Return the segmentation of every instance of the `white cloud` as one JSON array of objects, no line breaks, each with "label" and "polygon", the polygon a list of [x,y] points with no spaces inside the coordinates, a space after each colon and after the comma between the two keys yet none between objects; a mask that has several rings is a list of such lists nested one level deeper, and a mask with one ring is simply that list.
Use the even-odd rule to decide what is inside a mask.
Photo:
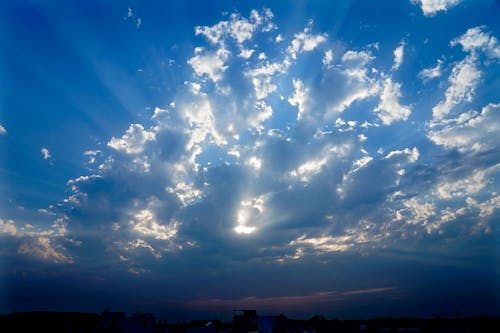
[{"label": "white cloud", "polygon": [[240,46],[245,42],[251,40],[255,31],[262,26],[262,31],[266,32],[273,29],[274,25],[271,21],[273,14],[270,9],[265,9],[260,13],[253,9],[250,14],[250,20],[241,16],[240,14],[236,13],[231,14],[229,21],[222,21],[210,27],[208,26],[197,26],[195,29],[195,34],[205,36],[211,43],[215,44],[224,45],[226,37],[230,37],[237,42]]},{"label": "white cloud", "polygon": [[370,52],[362,51],[356,51],[348,50],[342,57],[342,62],[346,68],[346,72],[350,77],[365,78],[366,76],[366,65],[371,62],[375,59]]},{"label": "white cloud", "polygon": [[0,124],[0,135],[6,135],[7,133],[6,129]]},{"label": "white cloud", "polygon": [[335,252],[342,252],[346,251],[351,248],[354,244],[352,242],[352,237],[347,236],[342,236],[336,237],[325,235],[318,237],[307,237],[307,235],[302,235],[302,236],[294,240],[289,243],[290,246],[299,246],[300,251],[297,254],[294,259],[299,259],[305,251],[300,247],[309,247],[314,250],[315,254],[319,254]]},{"label": "white cloud", "polygon": [[433,113],[434,119],[442,119],[449,113],[454,106],[464,101],[471,101],[475,94],[476,88],[480,81],[483,73],[479,69],[480,52],[484,53],[490,58],[495,58],[500,59],[500,46],[496,38],[488,32],[484,32],[484,27],[469,28],[466,33],[450,42],[451,47],[460,44],[463,50],[470,53],[467,57],[455,65],[448,80],[450,84],[445,93],[445,99],[437,104],[433,109]]},{"label": "white cloud", "polygon": [[149,141],[155,140],[155,133],[150,131],[145,130],[141,124],[131,124],[124,134],[121,138],[113,138],[109,141],[107,145],[112,148],[120,152],[128,154],[139,154],[143,152],[145,144]]},{"label": "white cloud", "polygon": [[179,226],[179,221],[172,220],[169,224],[165,225],[159,223],[154,212],[150,209],[143,209],[134,214],[133,219],[129,222],[133,225],[132,230],[139,233],[143,236],[151,237],[157,240],[169,240],[175,237],[177,233]]},{"label": "white cloud", "polygon": [[256,229],[256,227],[248,226],[239,225],[234,228],[234,231],[239,234],[245,234],[247,235],[253,233]]},{"label": "white cloud", "polygon": [[300,120],[307,111],[308,103],[308,89],[304,85],[302,81],[298,79],[293,79],[293,86],[295,90],[293,94],[288,98],[288,102],[292,105],[298,107],[297,120]]},{"label": "white cloud", "polygon": [[[157,259],[163,258],[162,257],[162,253],[157,250],[147,242],[142,239],[137,239],[130,241],[123,245],[123,250],[130,252],[134,252],[136,250],[140,249],[144,249],[148,250],[153,257]],[[144,269],[134,268],[136,267],[129,269],[129,271],[133,274],[139,274],[145,272],[145,270]]]},{"label": "white cloud", "polygon": [[323,60],[322,60],[324,65],[328,67],[332,67],[331,66],[333,59],[333,52],[330,48],[330,50],[327,50],[324,55]]},{"label": "white cloud", "polygon": [[463,154],[469,152],[476,153],[495,149],[498,145],[498,133],[500,133],[500,103],[498,104],[489,104],[483,108],[481,112],[472,112],[464,113],[454,119],[449,119],[442,128],[431,130],[428,134],[428,138],[435,143],[443,146],[448,149],[456,149]]},{"label": "white cloud", "polygon": [[272,76],[276,74],[277,73],[286,73],[287,69],[291,66],[290,60],[286,59],[282,62],[275,62],[271,63],[267,62],[261,66],[253,69],[245,73],[250,77],[265,76]]},{"label": "white cloud", "polygon": [[86,150],[88,151],[84,151],[83,155],[88,156],[95,156],[103,154],[101,150]]},{"label": "white cloud", "polygon": [[223,21],[211,27],[205,26],[197,26],[195,29],[195,34],[198,35],[204,35],[210,42],[214,44],[218,44],[221,40],[223,36],[227,29],[228,23],[227,21]]},{"label": "white cloud", "polygon": [[286,73],[286,71],[291,65],[290,61],[286,57],[283,62],[266,63],[258,67],[245,72],[246,76],[250,77],[254,88],[257,99],[262,99],[266,98],[269,94],[277,90],[277,85],[272,82],[273,77],[275,74],[279,74]]},{"label": "white cloud", "polygon": [[475,57],[469,56],[455,65],[448,79],[450,84],[445,93],[445,100],[441,101],[432,109],[434,119],[441,119],[447,115],[454,106],[464,101],[471,101],[475,93],[476,88],[481,78],[481,71],[478,69]]},{"label": "white cloud", "polygon": [[258,229],[255,225],[262,224],[264,218],[264,214],[266,210],[266,201],[269,195],[265,194],[255,197],[253,197],[247,200],[240,201],[237,209],[236,218],[237,226],[232,229],[237,233],[247,235],[253,233]]},{"label": "white cloud", "polygon": [[394,63],[392,67],[393,70],[397,70],[399,68],[403,61],[404,53],[404,46],[405,46],[404,42],[401,42],[399,46],[395,49],[393,53],[394,55]]},{"label": "white cloud", "polygon": [[478,26],[480,27],[469,28],[465,34],[451,41],[450,45],[454,46],[460,44],[463,50],[467,52],[472,52],[481,51],[485,53],[488,57],[500,59],[500,45],[497,40],[495,36],[491,36],[491,32],[484,32],[485,26]]},{"label": "white cloud", "polygon": [[186,147],[189,150],[191,150],[201,143],[208,139],[212,140],[217,145],[222,145],[227,143],[226,139],[218,132],[216,125],[216,120],[212,104],[208,98],[204,97],[198,100],[192,100],[192,103],[186,105],[180,108],[182,113],[189,126],[189,130],[187,132],[189,135],[189,141]]},{"label": "white cloud", "polygon": [[177,183],[175,187],[166,187],[167,192],[175,194],[177,196],[184,206],[190,205],[201,199],[203,192],[195,187],[194,184],[187,184],[181,181],[182,182]]},{"label": "white cloud", "polygon": [[[153,115],[151,119],[158,121],[159,121],[162,116],[170,114],[168,109],[163,109],[159,107],[155,107],[154,112],[153,110]],[[198,94],[201,88],[201,85],[196,83],[193,83],[192,88],[192,90],[194,94]]]},{"label": "white cloud", "polygon": [[135,18],[136,17],[131,7],[128,7],[127,15],[125,18],[125,20],[131,20],[135,22],[137,30],[138,28],[139,30],[142,24],[142,19],[141,17]]},{"label": "white cloud", "polygon": [[239,52],[238,56],[245,59],[249,59],[255,51],[256,50],[250,49],[241,49],[240,54]]},{"label": "white cloud", "polygon": [[389,125],[396,121],[407,120],[411,113],[410,107],[399,104],[399,99],[401,96],[401,84],[397,83],[393,83],[390,78],[386,78],[384,83],[383,90],[380,96],[380,101],[378,105],[374,110],[382,121],[384,125]]},{"label": "white cloud", "polygon": [[262,165],[262,159],[261,159],[257,157],[253,156],[248,159],[246,164],[247,164],[253,169],[256,171],[258,171],[261,169]]},{"label": "white cloud", "polygon": [[51,155],[48,149],[44,147],[42,147],[41,150],[42,155],[44,160],[46,160],[52,157],[51,156]]},{"label": "white cloud", "polygon": [[437,12],[442,11],[446,11],[462,2],[464,0],[411,0],[412,4],[416,5],[420,5],[421,8],[425,16],[434,16]]},{"label": "white cloud", "polygon": [[7,235],[14,236],[17,234],[17,228],[14,221],[12,220],[8,220],[4,222],[4,220],[0,219],[0,235],[5,234]]},{"label": "white cloud", "polygon": [[96,162],[97,156],[102,156],[102,151],[100,150],[88,150],[83,153],[84,156],[88,156],[88,162],[89,164],[93,164]]},{"label": "white cloud", "polygon": [[240,18],[238,14],[232,14],[230,24],[230,35],[240,44],[252,38],[253,32],[256,27],[247,20],[243,18]]},{"label": "white cloud", "polygon": [[442,74],[442,68],[443,60],[439,59],[438,58],[437,65],[433,67],[421,70],[418,75],[423,81],[430,80],[440,77]]},{"label": "white cloud", "polygon": [[199,47],[195,49],[195,56],[188,60],[187,63],[191,65],[196,75],[200,76],[207,75],[212,81],[216,82],[222,79],[223,72],[229,67],[225,63],[229,56],[230,52],[223,48],[221,48],[216,51],[209,51],[205,52],[203,48]]},{"label": "white cloud", "polygon": [[40,260],[53,262],[58,263],[73,263],[74,261],[72,258],[66,255],[59,251],[60,250],[59,246],[53,244],[52,238],[40,236],[41,237],[33,237],[28,239],[23,243],[21,245],[18,250],[18,253],[39,259]]},{"label": "white cloud", "polygon": [[390,236],[390,233],[386,232],[376,224],[364,219],[355,224],[345,228],[340,235],[334,236],[327,234],[322,234],[317,237],[309,237],[306,233],[292,241],[287,245],[296,249],[295,254],[287,257],[291,259],[299,259],[309,253],[318,256],[330,253],[343,252],[350,250],[359,250],[363,247],[370,246],[376,246],[382,244],[383,240]]},{"label": "white cloud", "polygon": [[310,33],[312,27],[307,26],[302,33],[295,34],[294,38],[291,43],[287,50],[288,54],[294,59],[296,59],[298,54],[304,52],[308,52],[313,50],[320,44],[326,41],[327,34],[318,34],[314,35]]},{"label": "white cloud", "polygon": [[315,175],[321,172],[322,168],[328,163],[329,157],[323,156],[317,159],[313,159],[303,163],[297,169],[290,171],[290,176],[297,178],[304,182],[308,182]]},{"label": "white cloud", "polygon": [[369,163],[373,161],[373,158],[370,156],[365,156],[353,162],[352,171],[352,173],[354,173],[361,169],[361,168],[366,167]]},{"label": "white cloud", "polygon": [[256,102],[254,112],[250,115],[249,124],[250,126],[254,128],[258,131],[261,132],[264,128],[264,127],[263,123],[273,115],[273,111],[272,107],[265,103],[265,102],[261,100]]},{"label": "white cloud", "polygon": [[413,197],[409,199],[403,201],[404,208],[400,209],[395,212],[395,219],[398,221],[403,221],[408,224],[417,225],[424,227],[428,234],[438,230],[441,224],[441,223],[436,224],[434,220],[437,214],[436,209],[436,205],[432,202],[431,202]]},{"label": "white cloud", "polygon": [[252,83],[254,86],[257,100],[258,99],[263,99],[273,92],[277,90],[277,86],[271,82],[272,78],[268,76],[269,77],[255,77],[252,79]]},{"label": "white cloud", "polygon": [[340,158],[344,156],[349,152],[351,147],[348,145],[340,145],[338,146],[327,146],[315,157],[309,159],[302,163],[296,168],[289,172],[290,176],[299,180],[306,183],[310,181],[314,176],[322,172],[323,168],[328,165],[333,156]]},{"label": "white cloud", "polygon": [[[355,51],[349,50],[341,58],[342,63],[338,72],[336,71],[328,71],[327,75],[329,74],[334,75],[335,80],[342,80],[343,84],[339,94],[333,94],[334,97],[332,101],[327,103],[327,116],[337,116],[348,108],[357,101],[366,99],[379,93],[380,88],[378,80],[373,78],[368,75],[368,64],[375,59],[370,52],[362,51]],[[329,99],[330,92],[322,98]],[[336,77],[340,74],[340,77]]]},{"label": "white cloud", "polygon": [[497,173],[500,169],[500,163],[484,169],[475,169],[469,175],[455,179],[447,179],[437,184],[435,190],[439,198],[448,200],[453,198],[460,197],[469,196],[479,192],[488,185],[491,180],[488,178],[493,174]]},{"label": "white cloud", "polygon": [[9,250],[8,244],[13,245],[16,253],[39,260],[57,263],[74,263],[73,258],[65,253],[66,249],[62,246],[61,241],[71,242],[77,245],[80,243],[65,237],[67,231],[65,218],[57,218],[50,227],[45,229],[35,228],[31,225],[27,224],[23,227],[17,226],[13,220],[9,220],[5,221],[0,218],[0,237],[8,237],[10,241],[5,243],[4,249]]},{"label": "white cloud", "polygon": [[412,163],[416,162],[419,158],[420,154],[418,148],[416,147],[411,148],[413,149],[406,148],[402,150],[398,150],[392,151],[385,156],[385,159],[389,159],[398,156],[406,155],[408,159],[408,162]]},{"label": "white cloud", "polygon": [[491,216],[496,210],[500,209],[500,196],[495,193],[494,193],[491,198],[483,202],[479,202],[476,200],[470,197],[467,198],[466,201],[470,209],[471,208],[475,208],[479,209],[479,215],[481,218],[485,218]]}]

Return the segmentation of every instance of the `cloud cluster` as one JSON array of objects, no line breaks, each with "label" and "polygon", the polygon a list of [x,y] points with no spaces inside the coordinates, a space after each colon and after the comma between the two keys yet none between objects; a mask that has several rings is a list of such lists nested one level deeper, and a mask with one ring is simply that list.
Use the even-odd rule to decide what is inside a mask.
[{"label": "cloud cluster", "polygon": [[[55,215],[65,214],[65,231],[59,235],[22,232],[10,221],[0,223],[3,236],[26,239],[17,245],[19,253],[57,262],[74,261],[61,244],[70,238],[85,238],[81,246],[95,242],[101,244],[112,262],[133,274],[143,274],[176,256],[190,258],[207,265],[218,263],[259,261],[284,264],[345,253],[365,253],[386,248],[399,248],[411,240],[415,251],[432,243],[436,234],[444,234],[450,242],[465,237],[473,229],[480,233],[489,231],[498,206],[498,195],[493,191],[499,166],[493,162],[498,155],[499,105],[491,102],[480,111],[461,112],[457,106],[474,99],[488,59],[497,58],[498,42],[484,27],[474,28],[451,42],[451,47],[461,45],[466,57],[452,64],[451,74],[443,80],[445,86],[444,96],[433,109],[433,119],[429,119],[417,144],[390,140],[410,127],[415,108],[404,82],[399,82],[396,73],[403,63],[408,41],[389,46],[392,66],[384,67],[377,62],[378,48],[371,45],[359,48],[336,48],[326,33],[316,32],[312,21],[288,36],[279,32],[270,9],[250,12],[249,18],[235,12],[216,25],[195,27],[202,43],[183,64],[190,75],[164,107],[156,107],[149,120],[131,124],[121,133],[109,138],[106,147],[84,151],[90,173],[68,181],[70,193],[54,210]],[[459,2],[437,2],[419,1],[427,16]],[[437,66],[420,71],[422,79],[437,79],[444,75],[443,60],[439,60]],[[436,171],[432,165],[453,164]],[[458,158],[440,157],[444,154],[458,153]]]}]

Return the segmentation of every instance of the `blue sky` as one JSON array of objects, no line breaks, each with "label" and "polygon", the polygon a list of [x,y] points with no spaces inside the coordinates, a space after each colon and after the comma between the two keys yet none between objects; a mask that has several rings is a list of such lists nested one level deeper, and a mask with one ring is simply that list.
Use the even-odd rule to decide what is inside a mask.
[{"label": "blue sky", "polygon": [[369,317],[383,315],[454,315],[457,309],[468,315],[499,314],[499,209],[500,51],[499,2],[490,0],[345,1],[328,1],[167,1],[2,1],[0,11],[0,311],[51,310],[101,311],[105,306],[127,311],[150,311],[171,319],[180,313],[187,318],[230,315],[232,308],[255,308],[262,313],[283,313],[305,317],[319,312],[332,317]]}]

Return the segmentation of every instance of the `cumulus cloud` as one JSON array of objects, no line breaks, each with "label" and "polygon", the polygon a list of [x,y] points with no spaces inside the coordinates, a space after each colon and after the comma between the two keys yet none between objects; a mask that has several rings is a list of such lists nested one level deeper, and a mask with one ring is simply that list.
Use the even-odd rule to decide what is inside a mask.
[{"label": "cumulus cloud", "polygon": [[267,62],[258,67],[252,69],[246,72],[246,75],[251,78],[252,83],[254,87],[257,99],[263,99],[273,92],[277,90],[277,85],[273,83],[273,77],[278,74],[284,74],[290,66],[291,64],[288,58],[286,58],[281,62],[275,62],[271,63]]},{"label": "cumulus cloud", "polygon": [[199,76],[207,75],[211,80],[215,82],[219,81],[222,77],[223,73],[228,67],[225,63],[229,55],[229,51],[228,51],[223,48],[218,49],[217,51],[209,52],[205,52],[203,48],[195,48],[195,56],[188,60],[188,62],[192,67],[195,73]]},{"label": "cumulus cloud", "polygon": [[364,77],[366,74],[366,65],[376,58],[372,56],[370,52],[364,51],[358,51],[348,50],[342,57],[342,62],[346,67],[346,71],[350,76],[357,77]]},{"label": "cumulus cloud", "polygon": [[59,246],[54,246],[52,238],[40,236],[41,237],[31,237],[22,242],[18,250],[20,254],[36,258],[40,260],[53,262],[56,263],[73,263],[73,259],[61,252]]},{"label": "cumulus cloud", "polygon": [[229,37],[241,45],[241,44],[252,39],[254,32],[260,29],[264,31],[270,31],[274,26],[271,20],[274,15],[270,9],[265,9],[261,12],[254,10],[251,11],[249,19],[242,17],[240,14],[236,13],[231,14],[229,21],[222,21],[212,26],[196,26],[195,31],[196,35],[204,35],[211,43],[223,45],[226,43],[226,38]]},{"label": "cumulus cloud", "polygon": [[6,129],[0,124],[0,135],[6,135],[7,133]]},{"label": "cumulus cloud", "polygon": [[[500,196],[495,193],[492,196],[492,197],[482,202],[479,202],[471,197],[467,197],[466,201],[468,208],[477,209],[479,210],[479,216],[482,218],[486,218],[494,214],[495,211],[500,209]],[[486,232],[490,231],[488,227]]]},{"label": "cumulus cloud", "polygon": [[456,178],[449,177],[436,185],[436,191],[438,196],[443,199],[450,199],[456,197],[460,197],[469,196],[475,194],[487,186],[490,181],[489,176],[497,173],[500,169],[500,163],[490,167],[475,169],[470,172],[470,174]]},{"label": "cumulus cloud", "polygon": [[296,119],[306,126],[318,126],[322,123],[335,121],[340,114],[359,102],[377,95],[380,91],[380,84],[378,76],[375,72],[369,70],[369,66],[375,58],[369,51],[359,50],[348,50],[343,54],[338,63],[334,63],[333,54],[327,66],[324,57],[321,62],[327,67],[309,68],[310,75],[292,79],[293,92],[289,96],[287,100],[291,105],[296,106],[298,110]]},{"label": "cumulus cloud", "polygon": [[465,34],[451,41],[450,44],[453,46],[460,44],[463,50],[467,52],[476,52],[480,51],[485,53],[488,57],[493,58],[500,59],[500,46],[496,37],[491,35],[491,33],[487,31],[483,31],[487,28],[483,26],[468,29]]},{"label": "cumulus cloud", "polygon": [[464,113],[455,118],[448,120],[443,126],[435,126],[428,134],[429,139],[435,143],[443,146],[448,149],[456,149],[462,153],[478,153],[498,148],[498,134],[500,130],[500,104],[489,104],[482,108],[481,112],[477,112],[473,111]]},{"label": "cumulus cloud", "polygon": [[346,227],[340,235],[333,236],[327,234],[323,234],[316,237],[305,234],[289,242],[288,247],[294,249],[293,255],[287,255],[279,259],[279,261],[290,260],[298,260],[308,255],[321,256],[326,254],[349,251],[353,248],[366,248],[379,246],[380,242],[387,238],[390,234],[382,232],[376,224],[366,220],[362,220],[356,224]]},{"label": "cumulus cloud", "polygon": [[434,119],[441,119],[450,113],[451,110],[458,104],[464,101],[472,101],[476,88],[480,81],[482,73],[478,67],[474,57],[467,57],[454,66],[448,79],[449,85],[445,93],[445,99],[432,108]]},{"label": "cumulus cloud", "polygon": [[448,79],[449,85],[445,93],[445,99],[437,104],[433,109],[433,114],[435,119],[441,119],[450,113],[453,108],[464,101],[471,102],[474,96],[478,85],[482,77],[483,73],[480,69],[482,55],[484,54],[489,58],[500,58],[500,47],[495,36],[492,36],[490,32],[484,31],[485,27],[481,26],[468,29],[466,33],[450,42],[451,46],[461,45],[463,50],[468,53],[465,59],[455,64]]},{"label": "cumulus cloud", "polygon": [[0,220],[0,234],[5,234],[9,235],[14,236],[17,234],[17,229],[14,221],[13,220],[9,220],[5,221],[1,219]]},{"label": "cumulus cloud", "polygon": [[124,134],[121,138],[113,138],[108,142],[108,146],[120,152],[128,154],[139,154],[143,152],[144,146],[147,142],[155,139],[155,133],[144,129],[143,125],[139,124],[131,124]]},{"label": "cumulus cloud", "polygon": [[420,6],[425,16],[434,16],[437,12],[442,11],[446,11],[462,2],[464,0],[411,0],[412,4]]},{"label": "cumulus cloud", "polygon": [[408,119],[411,114],[411,108],[400,104],[399,99],[401,96],[401,84],[392,82],[391,78],[387,78],[383,84],[383,88],[382,92],[380,96],[380,101],[378,105],[374,110],[382,121],[383,125],[389,125],[396,121],[404,121]]},{"label": "cumulus cloud", "polygon": [[314,50],[318,45],[325,42],[327,35],[325,34],[311,34],[311,28],[312,22],[310,22],[309,26],[305,28],[303,32],[295,34],[294,38],[291,43],[287,50],[293,59],[296,59],[298,54]]},{"label": "cumulus cloud", "polygon": [[[5,245],[1,253],[4,255],[12,256],[18,254],[40,261],[56,263],[73,263],[74,261],[62,243],[70,243],[74,241],[66,236],[67,231],[66,227],[67,221],[62,218],[57,218],[50,227],[45,229],[35,228],[31,225],[27,224],[23,226],[19,226],[15,221],[11,220],[4,221],[0,217],[0,237]],[[74,242],[78,245],[80,243]]]}]

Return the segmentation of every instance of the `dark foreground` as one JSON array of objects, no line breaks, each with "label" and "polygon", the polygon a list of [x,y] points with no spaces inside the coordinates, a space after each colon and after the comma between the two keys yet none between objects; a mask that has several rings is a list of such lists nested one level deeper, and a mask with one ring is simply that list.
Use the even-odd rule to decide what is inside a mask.
[{"label": "dark foreground", "polygon": [[100,314],[92,313],[64,312],[35,312],[13,313],[6,315],[0,315],[0,332],[51,332],[55,333],[90,332],[137,333],[248,333],[252,332],[267,333],[319,333],[352,332],[432,332],[447,333],[476,332],[480,333],[493,332],[500,332],[500,317],[444,318],[421,319],[417,318],[380,318],[368,320],[328,320],[320,316],[316,316],[308,320],[292,320],[283,315],[275,316],[258,316],[255,310],[249,310],[235,311],[232,322],[226,323],[217,320],[195,321],[188,323],[171,323],[161,320],[157,320],[152,314],[138,313],[128,316],[123,312],[111,312],[106,310]]}]

